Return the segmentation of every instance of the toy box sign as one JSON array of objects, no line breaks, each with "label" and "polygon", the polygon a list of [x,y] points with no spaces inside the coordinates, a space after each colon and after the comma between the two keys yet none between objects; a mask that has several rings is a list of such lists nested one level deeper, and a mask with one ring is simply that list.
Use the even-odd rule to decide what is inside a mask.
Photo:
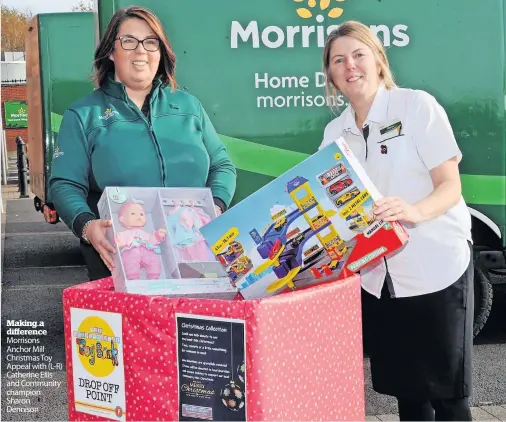
[{"label": "toy box sign", "polygon": [[73,388],[75,400],[75,410],[84,413],[114,420],[126,421],[125,376],[124,371],[122,318],[120,313],[95,311],[70,307],[70,332],[72,336],[71,344],[73,367]]},{"label": "toy box sign", "polygon": [[203,227],[201,231],[213,251],[226,270],[230,279],[246,299],[263,297],[278,293],[287,288],[295,288],[323,282],[330,278],[345,277],[402,246],[407,240],[407,233],[400,224],[376,221],[372,217],[373,200],[381,198],[379,193],[343,139],[338,140],[310,157]]}]

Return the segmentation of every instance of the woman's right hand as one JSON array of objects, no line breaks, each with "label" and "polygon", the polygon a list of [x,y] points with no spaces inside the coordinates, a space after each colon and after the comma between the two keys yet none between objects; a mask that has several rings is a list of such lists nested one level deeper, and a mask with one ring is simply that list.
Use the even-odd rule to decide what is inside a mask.
[{"label": "woman's right hand", "polygon": [[115,267],[113,257],[110,255],[116,253],[115,249],[106,238],[107,228],[113,224],[111,220],[98,219],[92,221],[86,228],[86,237],[91,244],[99,254],[102,260],[110,271],[112,272]]}]

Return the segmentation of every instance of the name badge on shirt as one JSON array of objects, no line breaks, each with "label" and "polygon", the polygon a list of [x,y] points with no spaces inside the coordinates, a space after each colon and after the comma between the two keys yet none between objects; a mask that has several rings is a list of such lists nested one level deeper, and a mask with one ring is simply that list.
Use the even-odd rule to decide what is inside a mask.
[{"label": "name badge on shirt", "polygon": [[380,126],[380,131],[381,139],[380,143],[384,142],[388,140],[399,136],[403,136],[402,131],[402,123],[400,119],[397,118],[389,122]]}]

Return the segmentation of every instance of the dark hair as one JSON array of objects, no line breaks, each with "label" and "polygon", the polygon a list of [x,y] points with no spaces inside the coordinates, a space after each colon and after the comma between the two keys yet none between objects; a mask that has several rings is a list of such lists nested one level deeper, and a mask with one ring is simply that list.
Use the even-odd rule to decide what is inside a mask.
[{"label": "dark hair", "polygon": [[170,85],[174,89],[176,88],[175,71],[175,55],[171,47],[164,29],[159,19],[148,9],[137,6],[129,6],[131,7],[119,9],[111,19],[103,37],[98,46],[95,52],[94,59],[94,81],[98,86],[102,86],[110,72],[114,71],[114,62],[108,57],[112,54],[120,25],[126,20],[130,18],[137,18],[145,21],[160,40],[160,45],[161,55],[159,67],[155,77],[160,77],[163,86]]}]

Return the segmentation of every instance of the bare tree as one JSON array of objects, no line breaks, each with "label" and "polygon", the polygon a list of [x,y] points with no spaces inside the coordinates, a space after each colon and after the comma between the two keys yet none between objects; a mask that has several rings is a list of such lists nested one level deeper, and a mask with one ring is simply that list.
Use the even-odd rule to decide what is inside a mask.
[{"label": "bare tree", "polygon": [[79,0],[78,4],[77,5],[72,7],[72,11],[76,12],[93,11],[94,9],[94,0]]},{"label": "bare tree", "polygon": [[1,31],[2,42],[1,49],[2,52],[25,52],[25,36],[29,21],[33,15],[29,10],[22,10],[3,5],[1,7],[1,22],[2,20]]}]

